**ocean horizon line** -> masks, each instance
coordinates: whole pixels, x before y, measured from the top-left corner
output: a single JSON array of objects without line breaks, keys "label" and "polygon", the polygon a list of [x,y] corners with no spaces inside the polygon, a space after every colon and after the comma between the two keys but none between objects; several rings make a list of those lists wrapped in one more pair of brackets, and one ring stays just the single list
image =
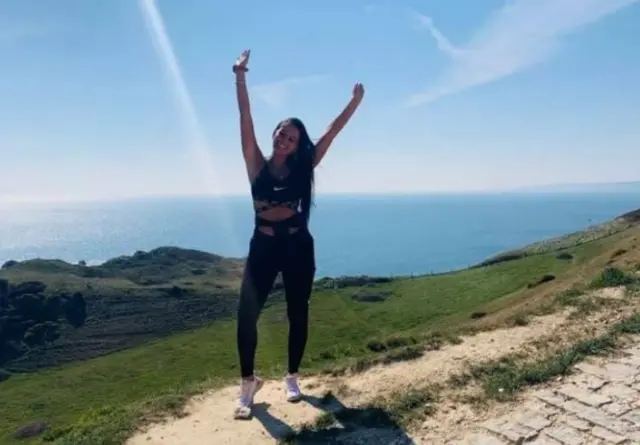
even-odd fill
[{"label": "ocean horizon line", "polygon": [[[482,196],[491,197],[516,195],[521,196],[533,195],[537,196],[564,195],[622,194],[640,194],[640,187],[636,189],[612,189],[607,186],[633,184],[631,183],[607,183],[599,184],[575,184],[576,189],[562,189],[573,185],[556,185],[533,187],[525,187],[514,189],[486,190],[444,191],[400,191],[378,192],[315,192],[315,199],[330,198],[360,198],[407,197],[411,198],[428,197],[457,197]],[[123,197],[109,197],[54,199],[3,199],[0,195],[0,206],[47,205],[120,203],[133,202],[143,202],[167,200],[196,200],[200,199],[213,200],[239,200],[250,199],[250,194],[246,192],[234,194],[171,194],[143,195]]]}]

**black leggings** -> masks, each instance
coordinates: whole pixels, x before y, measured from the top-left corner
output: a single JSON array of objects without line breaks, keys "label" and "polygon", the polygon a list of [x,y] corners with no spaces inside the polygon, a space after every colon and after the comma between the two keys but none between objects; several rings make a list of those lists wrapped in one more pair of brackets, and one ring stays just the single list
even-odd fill
[{"label": "black leggings", "polygon": [[260,313],[273,286],[277,274],[281,270],[286,297],[289,326],[288,347],[288,373],[297,373],[300,365],[307,341],[308,325],[308,305],[315,273],[314,239],[306,228],[300,228],[296,233],[290,234],[267,235],[256,229],[251,239],[249,252],[245,267],[237,316],[237,344],[242,378],[254,375],[254,362],[257,343],[257,324]]}]

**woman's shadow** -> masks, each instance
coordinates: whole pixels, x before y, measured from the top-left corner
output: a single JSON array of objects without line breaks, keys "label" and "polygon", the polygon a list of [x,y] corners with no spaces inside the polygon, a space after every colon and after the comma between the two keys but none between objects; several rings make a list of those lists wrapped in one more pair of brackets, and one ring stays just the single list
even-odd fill
[{"label": "woman's shadow", "polygon": [[303,427],[297,431],[281,420],[273,416],[268,412],[269,404],[264,402],[255,404],[252,410],[254,417],[261,422],[268,433],[280,443],[303,445],[329,444],[338,445],[358,444],[377,445],[415,445],[415,443],[392,418],[386,411],[378,407],[364,408],[348,408],[331,393],[321,398],[307,395],[303,396],[302,402],[309,404],[324,412],[318,418],[313,426]]}]

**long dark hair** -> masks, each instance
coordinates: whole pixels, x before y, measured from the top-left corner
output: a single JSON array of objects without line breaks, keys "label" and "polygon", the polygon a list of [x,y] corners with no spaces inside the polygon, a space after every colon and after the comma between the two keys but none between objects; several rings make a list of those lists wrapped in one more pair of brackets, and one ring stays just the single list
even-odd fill
[{"label": "long dark hair", "polygon": [[287,158],[286,163],[296,187],[300,185],[303,191],[301,202],[301,213],[305,221],[308,223],[313,202],[314,186],[314,162],[316,150],[315,144],[311,140],[304,124],[300,119],[294,117],[285,119],[278,123],[273,132],[274,136],[279,128],[288,124],[295,126],[299,132],[299,138],[297,150]]}]

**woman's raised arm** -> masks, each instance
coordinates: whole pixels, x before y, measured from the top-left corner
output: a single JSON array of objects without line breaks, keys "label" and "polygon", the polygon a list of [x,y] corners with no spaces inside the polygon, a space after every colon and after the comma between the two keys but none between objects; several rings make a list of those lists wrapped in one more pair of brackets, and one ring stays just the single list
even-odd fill
[{"label": "woman's raised arm", "polygon": [[255,135],[254,128],[246,82],[246,73],[248,70],[247,66],[250,54],[250,50],[245,50],[238,58],[232,67],[236,77],[236,89],[240,118],[241,140],[242,151],[246,166],[249,179],[252,182],[257,175],[261,167],[264,160],[262,153],[259,148]]},{"label": "woman's raised arm", "polygon": [[353,94],[351,99],[347,105],[343,110],[331,123],[321,138],[316,142],[316,152],[314,162],[314,167],[317,166],[325,155],[336,136],[340,133],[352,116],[360,104],[364,95],[364,88],[362,84],[358,83],[353,87]]}]

